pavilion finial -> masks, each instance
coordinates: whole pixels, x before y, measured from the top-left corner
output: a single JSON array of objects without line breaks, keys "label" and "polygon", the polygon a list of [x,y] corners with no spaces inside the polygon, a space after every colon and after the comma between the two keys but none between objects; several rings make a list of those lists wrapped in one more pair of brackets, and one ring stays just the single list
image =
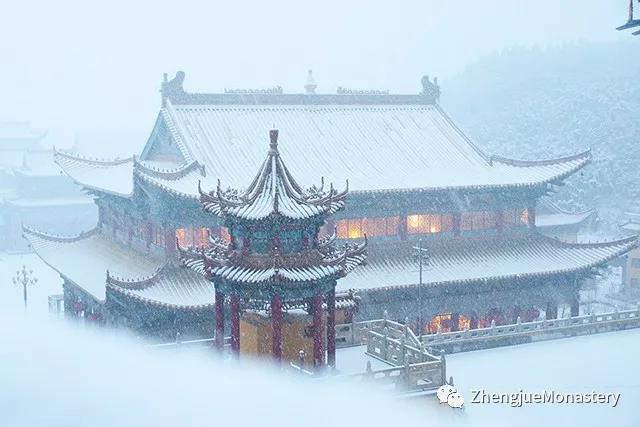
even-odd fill
[{"label": "pavilion finial", "polygon": [[316,92],[317,85],[313,76],[313,74],[312,69],[308,70],[308,74],[306,82],[304,86],[306,95],[307,94],[315,94]]},{"label": "pavilion finial", "polygon": [[279,131],[277,129],[273,129],[269,131],[270,141],[270,150],[273,152],[277,152]]}]

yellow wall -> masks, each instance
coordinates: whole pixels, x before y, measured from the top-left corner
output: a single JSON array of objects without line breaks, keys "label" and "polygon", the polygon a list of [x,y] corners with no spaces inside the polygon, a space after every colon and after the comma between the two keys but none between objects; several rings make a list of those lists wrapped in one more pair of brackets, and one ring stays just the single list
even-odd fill
[{"label": "yellow wall", "polygon": [[[299,360],[299,351],[303,350],[305,354],[305,366],[311,366],[313,358],[312,317],[307,314],[285,313],[283,317],[282,346],[283,360],[291,361],[297,364]],[[271,358],[272,335],[271,322],[270,318],[260,314],[250,312],[242,313],[240,324],[240,353],[255,356]],[[326,350],[326,320],[323,326],[324,347]]]}]

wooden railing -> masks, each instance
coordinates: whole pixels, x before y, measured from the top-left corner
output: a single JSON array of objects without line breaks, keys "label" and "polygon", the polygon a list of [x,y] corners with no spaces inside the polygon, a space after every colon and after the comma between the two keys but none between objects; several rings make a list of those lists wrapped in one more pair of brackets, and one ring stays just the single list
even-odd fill
[{"label": "wooden railing", "polygon": [[514,344],[560,338],[568,336],[584,335],[640,327],[640,310],[615,311],[610,313],[587,315],[565,318],[522,323],[518,321],[514,324],[498,326],[494,324],[490,327],[463,331],[431,334],[422,336],[421,341],[424,347],[431,349],[445,350],[447,353],[451,353]]}]

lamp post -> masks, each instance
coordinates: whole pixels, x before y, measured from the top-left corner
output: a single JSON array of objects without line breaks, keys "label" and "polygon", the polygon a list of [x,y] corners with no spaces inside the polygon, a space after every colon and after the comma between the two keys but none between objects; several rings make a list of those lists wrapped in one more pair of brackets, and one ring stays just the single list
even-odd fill
[{"label": "lamp post", "polygon": [[423,248],[423,243],[422,239],[418,239],[418,247],[413,247],[414,251],[414,255],[417,257],[419,266],[419,273],[418,296],[418,315],[416,320],[417,324],[416,330],[418,335],[422,335],[422,296],[423,274],[423,261],[428,260],[429,256],[428,249]]},{"label": "lamp post", "polygon": [[[628,13],[628,19],[626,23],[616,28],[619,31],[637,27],[640,26],[640,19],[634,19],[634,0],[629,0]],[[632,35],[640,35],[640,30],[637,31],[633,32],[632,31]]]},{"label": "lamp post", "polygon": [[27,270],[25,265],[23,265],[21,270],[17,270],[15,277],[11,278],[14,285],[23,285],[23,293],[25,311],[27,308],[27,286],[36,284],[39,280],[33,276],[33,270]]}]

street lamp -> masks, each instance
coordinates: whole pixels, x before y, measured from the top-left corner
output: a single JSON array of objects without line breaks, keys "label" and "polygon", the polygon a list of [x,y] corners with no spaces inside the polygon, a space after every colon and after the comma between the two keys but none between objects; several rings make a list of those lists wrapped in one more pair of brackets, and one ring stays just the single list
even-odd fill
[{"label": "street lamp", "polygon": [[[633,4],[634,0],[629,0],[628,19],[626,23],[616,28],[619,31],[640,26],[640,19],[634,19],[634,9]],[[632,33],[632,35],[640,35],[640,30],[639,30]]]},{"label": "street lamp", "polygon": [[16,276],[11,279],[14,285],[23,285],[23,294],[25,310],[27,309],[27,286],[36,284],[39,280],[33,276],[33,270],[27,270],[25,265],[23,265],[21,270],[16,270]]},{"label": "street lamp", "polygon": [[423,274],[423,262],[428,261],[429,257],[429,252],[427,248],[423,248],[423,240],[419,238],[417,247],[413,247],[414,252],[414,256],[417,257],[419,266],[419,274],[418,297],[418,315],[416,320],[417,324],[416,330],[418,335],[422,335],[422,296]]}]

